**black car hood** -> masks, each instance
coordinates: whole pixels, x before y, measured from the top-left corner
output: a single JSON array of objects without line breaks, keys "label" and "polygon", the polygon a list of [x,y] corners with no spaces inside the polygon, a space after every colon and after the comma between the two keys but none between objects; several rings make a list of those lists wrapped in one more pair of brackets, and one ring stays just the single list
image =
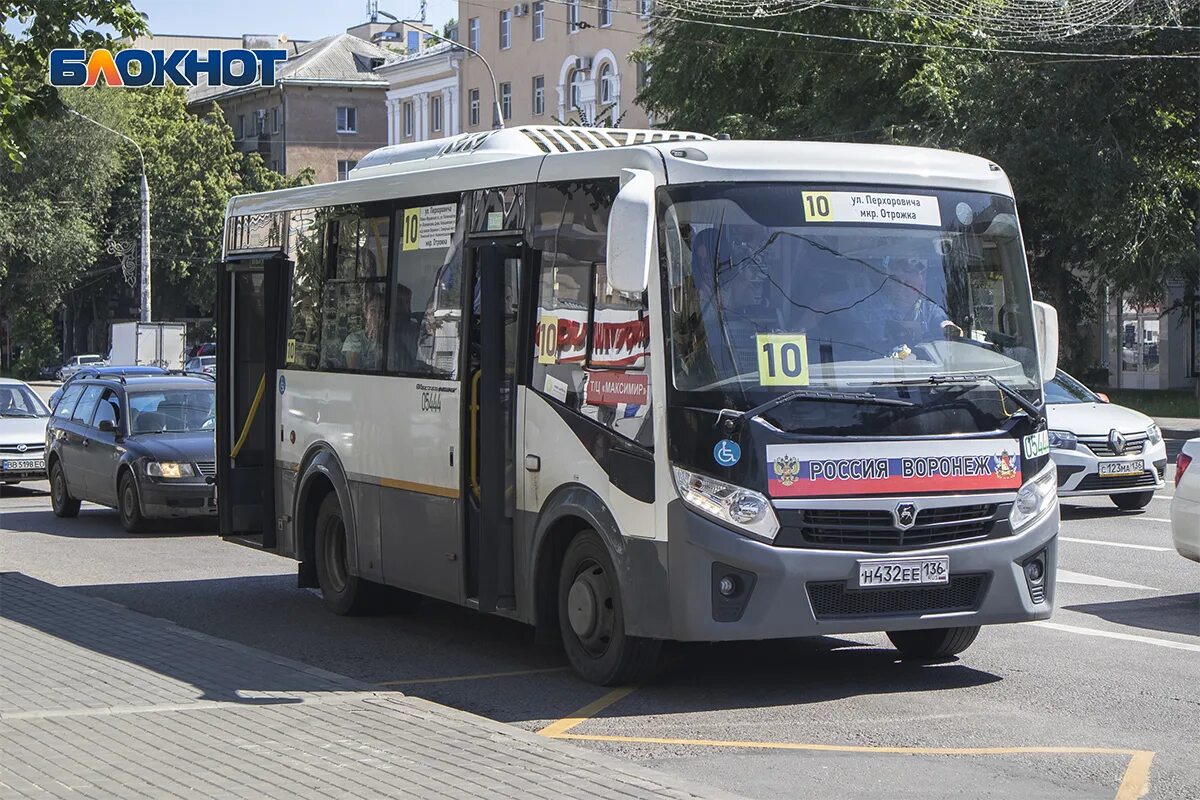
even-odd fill
[{"label": "black car hood", "polygon": [[139,455],[162,461],[178,461],[182,462],[215,461],[215,434],[211,431],[141,434],[127,437],[124,442],[128,450]]}]

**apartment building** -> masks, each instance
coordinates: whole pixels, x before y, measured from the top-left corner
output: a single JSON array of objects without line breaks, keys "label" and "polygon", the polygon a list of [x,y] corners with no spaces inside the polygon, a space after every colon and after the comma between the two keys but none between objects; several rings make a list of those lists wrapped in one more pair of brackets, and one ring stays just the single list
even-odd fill
[{"label": "apartment building", "polygon": [[460,68],[467,53],[451,44],[443,42],[430,45],[420,51],[396,57],[377,69],[376,73],[388,82],[386,97],[387,142],[394,144],[449,137],[462,132]]},{"label": "apartment building", "polygon": [[188,91],[188,107],[200,115],[218,107],[234,133],[237,148],[244,152],[258,152],[270,168],[291,176],[311,167],[318,183],[343,179],[363,155],[387,143],[387,122],[384,110],[387,81],[374,72],[396,53],[351,33],[342,33],[300,45],[285,44],[295,52],[277,68],[276,85],[265,87],[257,82],[245,87],[196,86]]}]

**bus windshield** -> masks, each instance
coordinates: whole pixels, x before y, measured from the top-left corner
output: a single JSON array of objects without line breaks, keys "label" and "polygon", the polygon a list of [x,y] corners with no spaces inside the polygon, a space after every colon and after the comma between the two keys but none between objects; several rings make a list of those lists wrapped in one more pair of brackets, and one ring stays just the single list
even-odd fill
[{"label": "bus windshield", "polygon": [[889,393],[896,386],[913,386],[955,375],[990,376],[1037,402],[1041,396],[1029,284],[1014,204],[1010,198],[990,194],[911,188],[812,187],[793,184],[722,184],[669,187],[660,201],[671,319],[670,332],[674,388],[685,393],[688,404],[730,406],[743,410],[804,386],[816,391]]}]

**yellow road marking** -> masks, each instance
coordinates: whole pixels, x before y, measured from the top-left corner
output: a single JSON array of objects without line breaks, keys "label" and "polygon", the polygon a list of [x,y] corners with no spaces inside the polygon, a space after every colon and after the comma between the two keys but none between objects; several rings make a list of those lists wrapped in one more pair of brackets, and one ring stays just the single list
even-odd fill
[{"label": "yellow road marking", "polygon": [[539,731],[539,735],[551,738],[566,738],[566,732],[572,729],[635,691],[637,687],[629,686],[615,689],[574,712],[570,715],[552,723]]},{"label": "yellow road marking", "polygon": [[548,673],[567,671],[567,667],[549,668],[475,674],[440,677],[431,677],[379,682],[375,685],[381,687],[426,684],[461,682]]},{"label": "yellow road marking", "polygon": [[1134,752],[1125,772],[1117,794],[1115,800],[1137,800],[1147,793],[1149,786],[1149,775],[1151,763],[1155,754],[1151,751],[1137,751]]}]

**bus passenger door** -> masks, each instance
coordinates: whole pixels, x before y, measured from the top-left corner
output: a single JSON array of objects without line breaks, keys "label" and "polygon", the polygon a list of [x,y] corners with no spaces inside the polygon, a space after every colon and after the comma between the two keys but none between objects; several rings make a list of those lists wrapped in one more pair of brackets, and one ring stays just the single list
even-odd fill
[{"label": "bus passenger door", "polygon": [[525,325],[521,291],[524,250],[517,244],[484,242],[469,250],[472,265],[471,302],[467,379],[468,404],[465,447],[468,491],[463,493],[467,500],[467,596],[477,598],[480,611],[515,609],[513,536],[516,501],[516,428],[518,372]]},{"label": "bus passenger door", "polygon": [[286,316],[286,295],[290,280],[291,262],[281,257],[232,260],[221,265],[216,312],[218,351],[217,369],[216,464],[218,514],[221,536],[245,544],[272,550],[276,544],[274,473],[277,371],[282,361],[282,331]]}]

